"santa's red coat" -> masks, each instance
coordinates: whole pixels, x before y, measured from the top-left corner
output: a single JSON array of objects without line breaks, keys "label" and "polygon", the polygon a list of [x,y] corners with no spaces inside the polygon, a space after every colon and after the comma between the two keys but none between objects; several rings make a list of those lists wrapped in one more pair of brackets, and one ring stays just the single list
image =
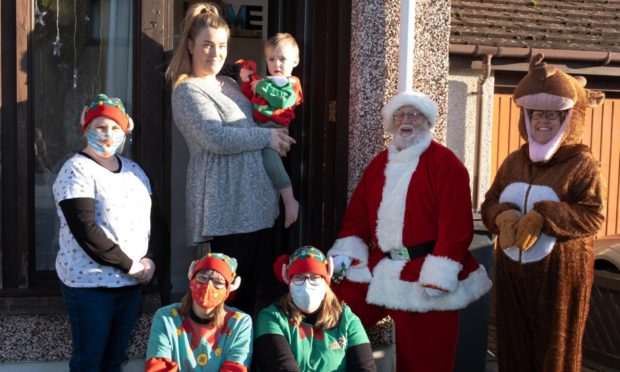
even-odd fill
[{"label": "santa's red coat", "polygon": [[[468,172],[457,157],[447,148],[431,140],[430,135],[426,139],[399,152],[392,146],[376,156],[367,167],[349,203],[338,238],[327,255],[345,255],[360,261],[359,265],[351,267],[347,273],[347,279],[354,282],[369,283],[366,299],[367,303],[397,310],[416,312],[426,312],[436,310],[455,310],[463,308],[483,295],[491,288],[491,283],[484,268],[479,265],[468,249],[473,236],[472,211]],[[406,246],[414,246],[430,241],[436,242],[432,254],[407,261],[392,260],[384,253]],[[425,292],[424,287],[440,288],[446,291],[442,296],[432,297]]]}]

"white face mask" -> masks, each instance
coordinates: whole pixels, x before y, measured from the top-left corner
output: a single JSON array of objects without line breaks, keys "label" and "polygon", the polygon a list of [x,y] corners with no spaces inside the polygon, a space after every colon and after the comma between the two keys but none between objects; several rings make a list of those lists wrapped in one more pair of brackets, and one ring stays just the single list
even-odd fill
[{"label": "white face mask", "polygon": [[296,285],[291,281],[289,285],[291,296],[294,304],[304,313],[313,313],[319,308],[325,296],[327,288],[327,284],[323,278],[319,284],[315,285],[311,285],[307,279],[302,284]]}]

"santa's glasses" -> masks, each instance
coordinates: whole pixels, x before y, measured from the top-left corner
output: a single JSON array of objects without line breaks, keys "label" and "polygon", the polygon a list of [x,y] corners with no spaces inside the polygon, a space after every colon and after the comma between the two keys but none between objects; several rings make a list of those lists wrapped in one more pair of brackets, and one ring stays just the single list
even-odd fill
[{"label": "santa's glasses", "polygon": [[424,115],[420,112],[398,112],[394,114],[393,115],[394,120],[398,122],[402,121],[406,119],[410,121],[424,117]]}]

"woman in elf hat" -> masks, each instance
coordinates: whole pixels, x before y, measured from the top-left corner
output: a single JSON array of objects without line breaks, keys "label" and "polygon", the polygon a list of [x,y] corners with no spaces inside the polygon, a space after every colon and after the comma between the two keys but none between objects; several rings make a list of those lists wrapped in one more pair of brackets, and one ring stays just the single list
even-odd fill
[{"label": "woman in elf hat", "polygon": [[274,271],[289,287],[289,291],[279,302],[264,309],[258,315],[255,337],[255,360],[262,371],[376,371],[368,338],[359,319],[346,304],[341,303],[335,296],[329,286],[333,268],[332,258],[327,259],[322,252],[312,246],[305,246],[298,249],[290,256],[281,256],[274,265]]},{"label": "woman in elf hat", "polygon": [[150,281],[155,269],[150,242],[151,191],[149,181],[143,170],[134,162],[117,154],[129,133],[134,127],[120,99],[98,94],[84,109],[80,120],[81,130],[86,140],[86,146],[64,163],[53,185],[53,192],[60,220],[59,243],[60,248],[56,260],[56,268],[71,326],[73,349],[70,364],[70,370],[118,370],[125,357],[125,348],[137,317],[141,299],[141,285]]},{"label": "woman in elf hat", "polygon": [[146,357],[146,371],[219,371],[226,372],[247,371],[251,359],[252,349],[252,321],[249,315],[224,304],[230,293],[239,288],[241,278],[236,274],[237,260],[221,253],[209,253],[206,257],[191,263],[188,273],[190,289],[181,302],[163,307],[158,310],[153,319]]}]

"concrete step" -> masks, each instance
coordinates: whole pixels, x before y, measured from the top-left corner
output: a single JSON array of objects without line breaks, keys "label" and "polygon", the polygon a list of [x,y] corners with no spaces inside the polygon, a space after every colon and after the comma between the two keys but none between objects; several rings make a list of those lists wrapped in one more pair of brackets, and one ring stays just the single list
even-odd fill
[{"label": "concrete step", "polygon": [[[32,362],[13,362],[0,364],[0,372],[65,372],[69,369],[68,365],[69,361],[67,359],[62,361]],[[144,372],[144,359],[130,359],[123,367],[123,372]]]}]

